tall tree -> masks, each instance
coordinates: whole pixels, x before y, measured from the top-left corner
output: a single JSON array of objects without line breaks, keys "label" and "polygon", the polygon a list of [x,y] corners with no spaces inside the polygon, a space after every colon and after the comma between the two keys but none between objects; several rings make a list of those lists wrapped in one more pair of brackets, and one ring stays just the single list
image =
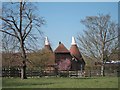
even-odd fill
[{"label": "tall tree", "polygon": [[84,26],[85,24],[86,30],[84,30],[84,34],[82,35],[79,34],[77,38],[78,38],[78,40],[81,52],[85,55],[91,58],[92,59],[101,60],[102,63],[101,68],[101,74],[102,76],[106,75],[104,73],[104,64],[105,62],[108,58],[113,49],[118,49],[118,25],[114,22],[110,20],[110,15],[101,15],[97,16],[90,16],[86,17],[83,21],[82,19],[81,22]]},{"label": "tall tree", "polygon": [[[18,47],[19,47],[20,53],[21,53],[22,61],[23,65],[21,69],[21,77],[22,79],[26,79],[27,78],[26,73],[26,61],[27,59],[26,54],[26,50],[29,49],[32,44],[30,43],[36,43],[34,42],[38,39],[36,34],[38,30],[41,36],[41,33],[40,28],[45,22],[44,18],[38,16],[36,12],[35,13],[36,8],[33,4],[29,2],[25,2],[21,1],[22,2],[13,2],[15,3],[11,2],[3,3],[2,17],[1,15],[0,18],[2,21],[2,29],[0,31],[4,33],[6,37],[11,36],[8,39],[14,38],[12,40],[14,41],[14,45]],[[4,38],[6,38],[5,36]]]}]

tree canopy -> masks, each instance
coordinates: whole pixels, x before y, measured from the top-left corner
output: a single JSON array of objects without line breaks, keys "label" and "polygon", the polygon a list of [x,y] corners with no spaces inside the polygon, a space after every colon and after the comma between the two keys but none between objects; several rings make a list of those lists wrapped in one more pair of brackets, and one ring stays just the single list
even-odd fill
[{"label": "tree canopy", "polygon": [[31,47],[34,48],[38,47],[36,45],[36,44],[38,41],[38,35],[36,35],[38,32],[40,37],[42,33],[40,28],[44,23],[45,25],[45,21],[43,17],[37,15],[37,13],[35,12],[37,9],[33,4],[33,3],[23,1],[19,2],[7,2],[3,3],[2,17],[1,15],[0,18],[2,21],[2,29],[0,29],[0,31],[4,33],[3,36],[3,45],[6,50],[6,45],[11,45],[8,42],[9,40],[11,44],[12,42],[12,48],[17,49],[21,54],[23,66],[21,69],[21,77],[22,79],[26,79],[27,78],[26,75],[26,59],[27,61],[26,51],[31,49]]},{"label": "tree canopy", "polygon": [[101,15],[103,14],[96,16],[87,16],[85,19],[81,20],[81,22],[85,27],[84,33],[85,34],[81,35],[79,33],[77,37],[80,48],[80,50],[82,53],[84,55],[92,59],[95,59],[101,61],[102,63],[106,63],[105,62],[108,58],[112,52],[113,50],[114,48],[114,50],[118,49],[118,27],[117,23],[112,21],[111,18],[111,16],[107,14],[108,15]]}]

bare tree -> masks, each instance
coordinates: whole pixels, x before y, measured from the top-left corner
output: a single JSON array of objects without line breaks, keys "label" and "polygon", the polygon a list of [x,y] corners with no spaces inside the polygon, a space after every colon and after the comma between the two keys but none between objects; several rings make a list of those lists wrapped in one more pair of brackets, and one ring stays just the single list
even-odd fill
[{"label": "bare tree", "polygon": [[104,76],[104,64],[107,59],[112,51],[114,49],[118,49],[118,25],[114,22],[110,20],[110,15],[101,15],[97,16],[91,16],[87,17],[83,20],[81,20],[81,22],[84,26],[85,24],[86,30],[84,30],[84,34],[82,35],[79,34],[77,38],[78,38],[78,40],[81,52],[85,55],[91,58],[92,59],[100,60],[102,62],[101,69],[101,75]]},{"label": "bare tree", "polygon": [[6,37],[3,38],[5,38],[9,36],[11,37],[7,39],[10,40],[12,37],[12,39],[14,42],[14,47],[20,47],[17,49],[19,49],[21,54],[22,60],[23,65],[21,71],[21,77],[22,79],[26,79],[27,78],[26,75],[26,61],[27,59],[26,54],[26,50],[30,48],[30,46],[34,43],[36,43],[37,38],[38,40],[36,33],[38,32],[40,35],[38,36],[41,36],[41,33],[40,29],[41,25],[43,25],[45,22],[44,18],[38,16],[36,12],[35,13],[36,7],[32,5],[33,4],[29,2],[25,2],[21,1],[21,2],[8,3],[7,1],[7,3],[3,3],[3,7],[2,16],[0,16],[0,18],[2,21],[2,29],[0,31],[4,33]]}]

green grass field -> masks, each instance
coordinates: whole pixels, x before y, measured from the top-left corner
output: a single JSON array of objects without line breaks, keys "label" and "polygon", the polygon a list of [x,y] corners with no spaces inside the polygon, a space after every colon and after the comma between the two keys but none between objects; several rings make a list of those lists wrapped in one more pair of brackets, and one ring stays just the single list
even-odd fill
[{"label": "green grass field", "polygon": [[68,78],[52,77],[43,77],[41,78],[29,78],[25,80],[21,80],[20,78],[3,78],[2,80],[2,84],[3,88],[118,88],[118,77],[93,77],[87,78],[89,77],[85,78]]}]

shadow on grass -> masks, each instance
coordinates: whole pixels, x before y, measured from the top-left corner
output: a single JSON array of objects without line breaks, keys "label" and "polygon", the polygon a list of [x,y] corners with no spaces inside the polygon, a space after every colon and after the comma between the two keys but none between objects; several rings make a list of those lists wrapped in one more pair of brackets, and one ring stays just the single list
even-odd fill
[{"label": "shadow on grass", "polygon": [[27,84],[30,85],[50,85],[55,83],[41,83],[39,84]]},{"label": "shadow on grass", "polygon": [[[11,87],[18,86],[29,86],[27,87],[31,86],[42,85],[50,85],[55,83],[30,83],[26,84],[22,83],[14,83],[16,84],[13,83],[8,85],[6,85],[10,87],[13,86]],[[4,83],[3,86],[4,88]]]},{"label": "shadow on grass", "polygon": [[97,79],[97,77],[72,77],[70,78],[77,79]]}]

